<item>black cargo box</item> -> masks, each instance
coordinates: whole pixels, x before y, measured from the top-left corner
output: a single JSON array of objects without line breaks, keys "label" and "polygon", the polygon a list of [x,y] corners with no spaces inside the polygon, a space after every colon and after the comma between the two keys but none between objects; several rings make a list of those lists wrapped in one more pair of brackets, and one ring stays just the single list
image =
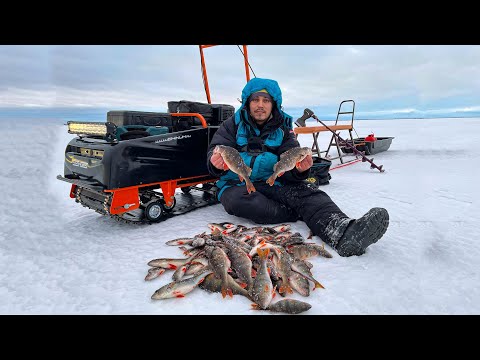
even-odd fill
[{"label": "black cargo box", "polygon": [[107,111],[107,122],[111,122],[120,127],[130,125],[155,126],[162,126],[173,127],[173,122],[172,117],[169,113],[147,112],[136,111],[118,110],[113,111]]},{"label": "black cargo box", "polygon": [[235,110],[233,106],[225,104],[212,104],[182,100],[178,101],[168,101],[168,111],[172,113],[198,113],[202,115],[205,119],[208,125],[216,126],[234,114]]},{"label": "black cargo box", "polygon": [[168,127],[169,132],[174,132],[187,130],[191,129],[193,125],[202,125],[199,119],[195,117],[181,117],[173,116],[169,113],[146,112],[121,110],[116,110],[107,112],[107,122],[111,122],[120,127],[135,125],[148,126],[161,126]]}]

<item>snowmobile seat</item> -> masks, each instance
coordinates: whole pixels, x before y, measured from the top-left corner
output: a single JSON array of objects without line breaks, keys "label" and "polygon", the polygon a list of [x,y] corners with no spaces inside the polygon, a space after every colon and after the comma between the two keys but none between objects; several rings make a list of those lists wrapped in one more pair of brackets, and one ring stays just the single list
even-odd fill
[{"label": "snowmobile seat", "polygon": [[135,129],[137,130],[131,130],[120,134],[119,139],[120,140],[128,140],[140,138],[150,136],[150,135],[147,131],[141,130]]}]

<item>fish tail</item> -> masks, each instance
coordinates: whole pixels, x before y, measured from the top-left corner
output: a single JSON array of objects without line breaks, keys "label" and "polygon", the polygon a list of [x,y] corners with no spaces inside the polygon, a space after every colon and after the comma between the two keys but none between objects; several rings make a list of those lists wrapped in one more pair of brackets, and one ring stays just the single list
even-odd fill
[{"label": "fish tail", "polygon": [[261,260],[262,259],[267,258],[270,251],[270,249],[269,248],[263,249],[257,248],[257,252]]},{"label": "fish tail", "polygon": [[266,182],[271,186],[273,186],[274,182],[276,178],[277,177],[275,173],[273,174],[271,174],[273,175],[269,177]]},{"label": "fish tail", "polygon": [[249,194],[252,192],[256,192],[256,190],[253,184],[250,180],[249,178],[245,178],[246,186],[247,190]]},{"label": "fish tail", "polygon": [[233,298],[233,292],[231,288],[227,285],[222,284],[221,290],[222,296],[224,299],[227,295],[231,298]]}]

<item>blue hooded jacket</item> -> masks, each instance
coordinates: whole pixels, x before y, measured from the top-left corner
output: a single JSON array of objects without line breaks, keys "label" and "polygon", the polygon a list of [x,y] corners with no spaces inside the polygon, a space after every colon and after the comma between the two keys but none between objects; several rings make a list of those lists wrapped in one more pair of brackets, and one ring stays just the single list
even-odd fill
[{"label": "blue hooded jacket", "polygon": [[[238,175],[230,170],[224,171],[215,168],[210,162],[210,158],[216,145],[224,145],[236,148],[239,152],[246,165],[252,169],[250,181],[265,181],[273,174],[273,166],[278,162],[280,154],[291,148],[300,146],[293,133],[292,117],[284,112],[281,107],[282,103],[282,94],[278,84],[275,80],[254,78],[247,83],[242,92],[242,104],[232,117],[224,121],[213,137],[207,152],[207,164],[210,174],[221,177],[216,185],[220,190],[218,194],[218,199],[227,187],[238,185],[245,185],[239,181]],[[273,99],[272,118],[266,122],[261,130],[257,127],[256,123],[249,114],[249,95],[264,89],[267,91]],[[295,168],[274,181],[276,185],[280,185],[284,181],[298,181],[306,179],[309,174],[309,170],[301,173]]]}]

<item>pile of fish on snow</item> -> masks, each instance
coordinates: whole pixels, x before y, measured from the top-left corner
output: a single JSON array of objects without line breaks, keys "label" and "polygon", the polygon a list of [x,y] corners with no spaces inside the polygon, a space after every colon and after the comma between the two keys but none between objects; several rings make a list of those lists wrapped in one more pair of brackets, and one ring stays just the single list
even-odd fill
[{"label": "pile of fish on snow", "polygon": [[277,292],[284,298],[288,293],[292,294],[294,290],[305,297],[310,295],[310,281],[314,284],[313,290],[317,288],[325,288],[311,275],[312,264],[305,259],[315,256],[333,257],[323,246],[306,241],[300,233],[291,233],[289,224],[284,224],[273,227],[248,227],[226,223],[209,223],[211,234],[204,233],[196,235],[192,238],[183,238],[167,241],[166,245],[179,246],[186,258],[161,258],[148,261],[150,268],[144,280],[152,280],[169,270],[174,270],[173,281],[156,290],[151,298],[157,300],[175,297],[183,297],[197,286],[209,292],[221,292],[223,296],[242,295],[253,301],[252,308],[294,314],[309,310],[312,306],[305,302],[287,298],[275,302],[271,302]]}]

